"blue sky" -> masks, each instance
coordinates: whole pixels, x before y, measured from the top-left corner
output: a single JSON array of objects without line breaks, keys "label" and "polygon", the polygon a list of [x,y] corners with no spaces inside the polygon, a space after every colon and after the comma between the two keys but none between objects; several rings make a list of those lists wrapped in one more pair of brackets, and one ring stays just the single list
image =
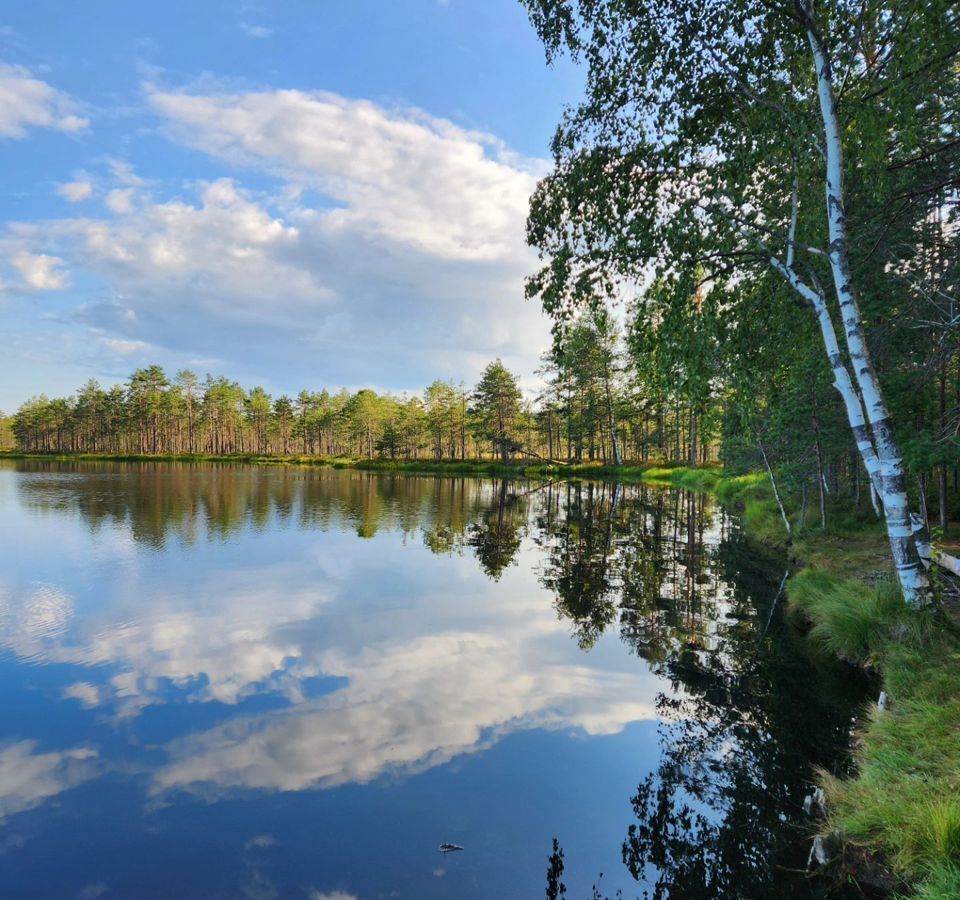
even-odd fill
[{"label": "blue sky", "polygon": [[517,0],[317,0],[136,3],[99,0],[81,4],[36,0],[0,8],[0,344],[3,350],[0,409],[11,411],[30,394],[68,394],[90,376],[110,385],[146,363],[220,374],[279,393],[323,386],[418,391],[436,376],[474,381],[487,360],[499,355],[532,386],[538,357],[548,343],[548,325],[536,304],[523,300],[521,283],[537,262],[522,240],[526,202],[537,177],[546,170],[548,142],[564,104],[577,98],[581,77],[569,64],[550,68]]}]

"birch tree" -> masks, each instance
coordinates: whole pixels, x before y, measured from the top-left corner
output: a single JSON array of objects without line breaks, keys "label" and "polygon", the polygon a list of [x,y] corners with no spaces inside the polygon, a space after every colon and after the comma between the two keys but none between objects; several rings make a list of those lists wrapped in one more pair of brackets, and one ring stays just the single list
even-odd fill
[{"label": "birch tree", "polygon": [[[566,113],[553,140],[554,171],[541,182],[532,200],[527,236],[546,263],[527,288],[559,322],[570,318],[581,305],[621,296],[625,286],[658,274],[702,268],[716,277],[775,277],[812,313],[856,444],[884,513],[895,569],[907,601],[918,601],[928,590],[913,537],[901,454],[868,345],[866,324],[850,258],[851,234],[843,179],[850,169],[861,170],[871,160],[844,155],[876,142],[862,136],[879,125],[869,106],[884,91],[896,89],[906,110],[903,120],[886,127],[904,128],[909,118],[910,73],[949,58],[950,36],[956,37],[956,14],[946,2],[883,3],[870,0],[785,0],[522,0],[550,58],[565,50],[585,65],[587,80],[584,102]],[[786,343],[791,336],[778,330],[771,311],[769,339]]]}]

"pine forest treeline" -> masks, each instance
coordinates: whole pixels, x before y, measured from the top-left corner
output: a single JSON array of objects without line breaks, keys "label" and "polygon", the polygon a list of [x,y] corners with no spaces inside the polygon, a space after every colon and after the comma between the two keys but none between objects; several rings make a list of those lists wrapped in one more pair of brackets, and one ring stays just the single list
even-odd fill
[{"label": "pine forest treeline", "polygon": [[[633,304],[622,329],[603,311],[579,317],[542,361],[539,396],[524,400],[516,377],[498,360],[490,364],[475,387],[437,379],[418,396],[323,390],[273,397],[260,387],[246,388],[227,378],[181,371],[171,377],[159,365],[136,370],[125,383],[106,388],[91,380],[68,398],[35,397],[2,422],[19,450],[30,452],[124,454],[276,455],[427,460],[523,459],[614,464],[618,455],[627,464],[722,462],[733,471],[762,467],[764,455],[778,473],[778,482],[807,522],[825,524],[832,508],[850,504],[869,509],[869,484],[829,373],[819,355],[815,335],[795,308],[790,345],[764,342],[761,321],[740,321],[723,289],[655,282]],[[929,518],[945,527],[960,493],[960,454],[954,432],[960,419],[960,358],[951,343],[914,328],[911,343],[892,347],[884,354],[882,370],[898,424],[912,494]]]},{"label": "pine forest treeline", "polygon": [[680,457],[696,464],[715,458],[716,416],[692,409],[683,391],[663,388],[672,373],[660,373],[657,389],[648,390],[643,380],[654,377],[650,364],[636,365],[631,354],[645,351],[636,338],[625,339],[607,316],[586,317],[571,333],[571,341],[545,355],[541,372],[546,387],[538,397],[525,401],[516,376],[497,360],[488,365],[476,387],[437,379],[418,396],[379,394],[372,390],[302,391],[295,397],[270,395],[261,387],[246,388],[222,376],[200,378],[186,369],[171,376],[158,365],[139,369],[125,382],[106,389],[92,379],[70,397],[28,399],[8,421],[18,448],[26,452],[127,454],[276,455],[446,460],[533,458],[563,462],[662,461]]}]

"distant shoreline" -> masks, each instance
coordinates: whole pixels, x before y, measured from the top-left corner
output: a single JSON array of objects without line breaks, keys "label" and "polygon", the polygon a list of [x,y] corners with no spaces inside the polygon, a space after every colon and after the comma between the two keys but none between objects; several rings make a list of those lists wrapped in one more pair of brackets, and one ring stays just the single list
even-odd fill
[{"label": "distant shoreline", "polygon": [[[295,455],[219,454],[119,454],[6,451],[0,451],[0,459],[75,462],[184,463],[238,464],[319,467],[390,473],[480,476],[484,475],[529,478],[586,479],[674,482],[681,473],[691,476],[701,475],[680,486],[691,488],[709,488],[722,471],[718,466],[705,465],[702,469],[689,469],[682,464],[663,463],[631,464],[619,466],[594,462],[565,464],[520,460],[505,462],[498,460],[401,460]],[[711,484],[700,483],[709,480]]]}]

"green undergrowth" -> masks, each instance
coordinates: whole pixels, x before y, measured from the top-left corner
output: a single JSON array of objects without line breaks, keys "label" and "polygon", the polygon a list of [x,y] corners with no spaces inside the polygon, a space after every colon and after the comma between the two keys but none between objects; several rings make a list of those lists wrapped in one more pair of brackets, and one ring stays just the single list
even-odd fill
[{"label": "green undergrowth", "polygon": [[906,631],[910,618],[898,587],[893,581],[885,580],[873,586],[860,581],[840,578],[821,569],[804,568],[787,583],[787,593],[790,609],[811,623],[810,638],[828,652],[853,664],[872,667],[880,665],[893,635]]},{"label": "green undergrowth", "polygon": [[843,780],[821,772],[827,798],[828,828],[838,831],[846,842],[884,859],[898,879],[914,888],[913,896],[941,900],[960,898],[960,640],[953,627],[930,611],[906,609],[890,583],[867,590],[871,597],[852,591],[849,582],[812,589],[808,582],[805,609],[828,647],[841,650],[845,657],[874,661],[883,670],[883,687],[891,701],[888,709],[871,708],[856,755],[857,777]]},{"label": "green undergrowth", "polygon": [[752,473],[741,475],[726,475],[720,468],[650,468],[645,471],[644,480],[712,493],[728,508],[738,513],[743,526],[753,539],[773,544],[786,544],[789,538],[775,501],[768,477],[762,473]]},{"label": "green undergrowth", "polygon": [[694,490],[715,493],[718,485],[723,480],[722,469],[710,467],[700,468],[691,468],[682,466],[670,467],[655,465],[642,470],[645,480],[662,483]]},{"label": "green undergrowth", "polygon": [[444,461],[422,460],[342,459],[333,459],[324,463],[339,468],[352,468],[369,471],[384,472],[408,472],[447,475],[491,475],[495,476],[552,479],[596,479],[615,480],[628,482],[646,480],[649,467],[641,466],[618,466],[599,463],[567,464],[516,460],[504,462],[499,460],[450,460]]},{"label": "green undergrowth", "polygon": [[721,468],[650,467],[643,472],[643,480],[712,493],[730,511],[737,513],[745,530],[753,540],[788,548],[791,557],[815,568],[845,576],[856,575],[874,581],[892,574],[889,558],[889,548],[883,524],[869,506],[859,509],[830,507],[827,528],[820,527],[819,511],[811,505],[801,519],[799,497],[784,495],[792,530],[788,535],[767,474],[762,472],[734,475],[725,474]]}]

